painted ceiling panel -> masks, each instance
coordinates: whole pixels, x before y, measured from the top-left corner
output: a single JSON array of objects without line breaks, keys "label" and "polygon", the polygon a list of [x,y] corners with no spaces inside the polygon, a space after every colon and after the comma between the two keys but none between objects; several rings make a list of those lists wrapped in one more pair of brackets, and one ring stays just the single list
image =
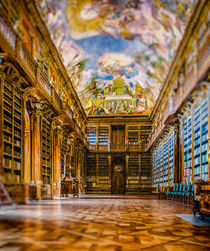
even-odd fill
[{"label": "painted ceiling panel", "polygon": [[37,5],[42,17],[46,24],[65,66],[85,110],[88,115],[121,114],[150,114],[153,108],[161,87],[168,72],[170,64],[174,57],[180,41],[182,37],[196,1],[197,0],[184,0],[180,1],[174,0],[70,0],[36,0]]}]

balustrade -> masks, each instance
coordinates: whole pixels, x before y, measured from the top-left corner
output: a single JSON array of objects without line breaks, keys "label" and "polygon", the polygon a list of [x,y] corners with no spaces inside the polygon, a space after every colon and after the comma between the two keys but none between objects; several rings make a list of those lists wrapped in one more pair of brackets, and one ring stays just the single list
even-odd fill
[{"label": "balustrade", "polygon": [[21,41],[21,45],[18,51],[17,47],[16,49],[17,53],[20,58],[21,58],[22,62],[33,75],[35,78],[36,73],[37,65],[33,58],[26,48],[22,42]]},{"label": "balustrade", "polygon": [[15,34],[4,20],[0,17],[0,31],[2,34],[6,39],[12,48],[15,50],[16,40],[16,36]]}]

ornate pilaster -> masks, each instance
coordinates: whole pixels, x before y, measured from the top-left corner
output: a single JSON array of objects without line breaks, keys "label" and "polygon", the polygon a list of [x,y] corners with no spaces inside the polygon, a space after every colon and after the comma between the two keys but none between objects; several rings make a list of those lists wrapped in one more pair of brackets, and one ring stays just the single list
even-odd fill
[{"label": "ornate pilaster", "polygon": [[174,183],[179,183],[183,181],[183,142],[183,116],[181,115],[179,115],[174,125],[174,176],[173,174],[174,179]]},{"label": "ornate pilaster", "polygon": [[31,183],[32,170],[31,169],[31,125],[30,116],[26,106],[26,102],[28,101],[28,97],[27,93],[24,93],[23,96],[24,103],[23,107],[24,121],[24,178],[23,176],[24,183]]},{"label": "ornate pilaster", "polygon": [[53,161],[53,196],[59,196],[59,182],[61,178],[62,175],[61,170],[61,150],[62,134],[63,134],[61,126],[59,125],[54,124],[53,129],[53,159],[52,157]]},{"label": "ornate pilaster", "polygon": [[128,187],[128,164],[129,156],[127,153],[126,158],[126,191]]},{"label": "ornate pilaster", "polygon": [[96,154],[96,185],[98,188],[99,180],[99,156],[100,155]]},{"label": "ornate pilaster", "polygon": [[108,157],[108,161],[109,175],[109,185],[111,191],[111,173],[112,175],[111,166],[111,154],[109,154]]},{"label": "ornate pilaster", "polygon": [[43,109],[42,108],[42,104],[38,102],[35,102],[31,104],[33,109],[32,114],[31,120],[32,119],[31,123],[32,143],[31,141],[32,149],[32,182],[36,184],[37,186],[37,197],[38,199],[41,198],[41,117]]},{"label": "ornate pilaster", "polygon": [[0,180],[1,181],[3,173],[3,162],[2,164],[3,158],[3,137],[1,135],[3,135],[3,129],[2,131],[3,125],[3,112],[1,108],[3,105],[2,106],[3,98],[3,89],[4,83],[6,76],[6,75],[3,71],[3,69],[1,69],[2,68],[0,64]]}]

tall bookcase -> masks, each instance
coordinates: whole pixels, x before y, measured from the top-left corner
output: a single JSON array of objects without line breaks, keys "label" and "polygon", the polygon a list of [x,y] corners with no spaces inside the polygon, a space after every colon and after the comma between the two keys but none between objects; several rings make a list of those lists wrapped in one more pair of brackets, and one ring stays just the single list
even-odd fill
[{"label": "tall bookcase", "polygon": [[192,117],[190,114],[184,121],[184,183],[190,183],[192,180]]},{"label": "tall bookcase", "polygon": [[159,185],[160,181],[160,148],[157,148],[156,153],[156,160],[157,162],[156,163],[157,175],[156,174],[157,180],[157,185]]},{"label": "tall bookcase", "polygon": [[63,137],[62,143],[61,154],[61,159],[62,171],[61,169],[62,174],[62,178],[64,178],[65,172],[64,168],[66,168],[67,158],[66,160],[67,156],[67,145],[68,147],[67,142],[67,138],[68,140],[67,135],[68,134],[64,134]]},{"label": "tall bookcase", "polygon": [[208,146],[208,114],[210,113],[209,108],[210,110],[209,106],[210,102],[209,101],[210,97],[206,97],[201,104],[201,179],[202,179],[206,181],[208,180],[209,173],[208,175],[208,160],[207,156]]},{"label": "tall bookcase", "polygon": [[96,126],[90,126],[86,128],[87,135],[88,141],[89,139],[89,144],[91,145],[95,145],[97,140]]},{"label": "tall bookcase", "polygon": [[152,156],[153,174],[153,186],[158,186],[156,185],[165,186],[172,186],[173,184],[173,175],[174,169],[173,171],[174,163],[174,132],[171,132],[167,137],[165,141],[153,150]]},{"label": "tall bookcase", "polygon": [[159,161],[160,175],[160,184],[159,182],[160,186],[163,186],[163,156],[164,158],[163,153],[163,144],[161,144],[159,151]]},{"label": "tall bookcase", "polygon": [[157,170],[158,172],[157,165],[157,150],[153,150],[152,154],[152,158],[153,174],[152,172],[153,176],[152,175],[153,179],[153,185],[155,188],[158,184],[157,179]]},{"label": "tall bookcase", "polygon": [[98,129],[98,144],[101,145],[108,145],[109,141],[109,130],[108,126],[100,126]]},{"label": "tall bookcase", "polygon": [[77,163],[76,164],[77,160],[77,153],[78,155],[77,150],[73,145],[72,148],[73,146],[71,157],[71,175],[74,179],[76,177],[76,173]]},{"label": "tall bookcase", "polygon": [[139,145],[139,133],[138,126],[128,126],[128,144],[131,145]]},{"label": "tall bookcase", "polygon": [[23,168],[23,119],[22,115],[23,103],[22,94],[7,78],[1,86],[2,98],[0,105],[2,110],[2,134],[3,138],[2,139],[3,143],[2,152],[2,157],[3,163],[2,161],[3,173],[3,182],[10,184],[14,183],[18,184],[22,182]]},{"label": "tall bookcase", "polygon": [[51,156],[51,121],[45,118],[42,118],[42,128],[41,132],[42,156],[42,180],[43,184],[51,184],[52,180],[52,175]]},{"label": "tall bookcase", "polygon": [[172,133],[169,137],[169,186],[172,186],[173,184],[173,173],[174,169],[173,171],[174,163],[174,133]]},{"label": "tall bookcase", "polygon": [[141,148],[143,152],[145,149],[145,148],[147,141],[148,136],[151,132],[152,128],[151,126],[141,126],[140,130],[140,134]]},{"label": "tall bookcase", "polygon": [[86,172],[87,176],[87,189],[92,187],[96,187],[96,164],[97,166],[96,159],[96,154],[88,154],[87,159],[87,168]]},{"label": "tall bookcase", "polygon": [[108,156],[106,155],[99,154],[98,159],[98,182],[97,186],[100,187],[98,188],[104,191],[107,190],[108,192],[109,180],[109,169]]},{"label": "tall bookcase", "polygon": [[163,146],[164,150],[163,148],[164,152],[164,179],[163,177],[164,181],[164,186],[167,186],[168,184],[168,176],[169,162],[168,164],[169,158],[169,151],[168,153],[169,147],[169,143],[167,138],[164,142]]},{"label": "tall bookcase", "polygon": [[152,168],[152,158],[150,153],[143,153],[142,155],[141,153],[140,164],[141,168],[140,175],[141,181],[140,181],[142,189],[143,190],[149,190],[147,189],[151,188],[152,182],[151,174]]},{"label": "tall bookcase", "polygon": [[206,97],[194,110],[194,182],[198,179],[208,180],[208,161],[207,157],[208,145],[208,97]]},{"label": "tall bookcase", "polygon": [[128,163],[128,187],[131,188],[135,188],[139,186],[139,156],[138,154],[132,154],[129,156]]}]

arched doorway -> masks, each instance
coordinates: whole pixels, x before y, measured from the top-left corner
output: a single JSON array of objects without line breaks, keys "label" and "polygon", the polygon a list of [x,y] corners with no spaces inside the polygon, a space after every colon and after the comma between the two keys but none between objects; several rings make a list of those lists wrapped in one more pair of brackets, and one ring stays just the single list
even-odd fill
[{"label": "arched doorway", "polygon": [[122,157],[114,157],[112,163],[112,193],[115,194],[124,194],[125,192],[125,159]]}]

